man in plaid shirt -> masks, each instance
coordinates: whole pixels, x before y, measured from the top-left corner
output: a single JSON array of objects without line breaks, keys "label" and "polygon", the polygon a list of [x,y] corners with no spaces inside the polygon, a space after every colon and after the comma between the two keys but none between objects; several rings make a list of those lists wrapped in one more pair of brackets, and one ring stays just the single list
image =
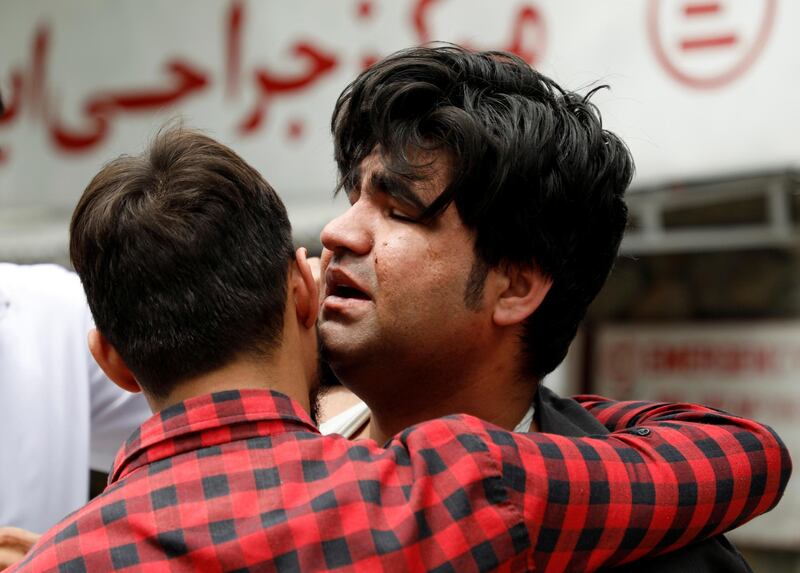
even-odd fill
[{"label": "man in plaid shirt", "polygon": [[[633,174],[633,161],[623,142],[602,127],[599,114],[587,97],[568,92],[512,54],[472,52],[453,46],[415,48],[392,55],[363,72],[338,98],[332,124],[341,187],[352,207],[323,230],[325,288],[320,323],[321,340],[334,373],[370,407],[369,436],[381,441],[416,422],[462,411],[517,431],[537,430],[579,437],[635,425],[664,406],[643,403],[609,404],[587,398],[579,399],[608,429],[571,400],[562,400],[540,386],[540,381],[561,362],[587,308],[604,283],[614,261],[628,217],[623,196]],[[563,508],[545,513],[537,537],[537,568],[585,570],[595,563],[590,553],[606,548],[607,517],[589,525],[582,510],[573,509],[585,483],[572,472],[564,474]],[[704,486],[717,492],[715,503],[707,507],[697,499],[695,484],[684,483],[680,509],[665,521],[644,519],[625,545],[629,550],[643,539],[656,539],[665,547],[694,529],[693,522],[726,512],[716,504],[736,496],[727,449],[698,435],[697,445],[711,458],[716,478],[697,466],[680,468],[680,474],[710,477]],[[643,565],[650,571],[745,571],[749,568],[735,549],[721,536]],[[660,447],[658,458],[664,464],[685,458],[682,441]],[[653,495],[632,493],[631,499],[656,503]],[[744,496],[760,497],[760,485]],[[716,527],[716,516],[699,527]],[[618,563],[624,555],[609,556],[609,564]],[[604,493],[593,496],[596,501],[608,499]],[[783,479],[788,479],[788,458]]]},{"label": "man in plaid shirt", "polygon": [[[408,428],[382,447],[372,441],[355,443],[338,436],[321,437],[308,413],[317,381],[316,345],[317,287],[303,249],[292,253],[290,226],[281,201],[260,175],[229,149],[200,134],[174,129],[162,132],[145,155],[113,160],[90,182],[75,211],[71,226],[71,259],[82,280],[98,329],[90,335],[90,350],[111,379],[127,390],[143,391],[156,414],[136,430],[117,455],[107,491],[48,532],[14,571],[362,571],[594,570],[612,561],[636,558],[726,530],[770,509],[785,487],[786,449],[765,426],[700,407],[638,405],[634,410],[608,402],[595,407],[626,413],[621,432],[598,438],[571,438],[542,434],[514,434],[471,416],[450,416]],[[660,533],[677,515],[686,516],[684,533],[665,542]],[[685,512],[681,502],[689,488],[698,511]],[[718,496],[721,480],[732,479],[732,495]],[[567,540],[578,540],[570,554],[558,551]]]}]

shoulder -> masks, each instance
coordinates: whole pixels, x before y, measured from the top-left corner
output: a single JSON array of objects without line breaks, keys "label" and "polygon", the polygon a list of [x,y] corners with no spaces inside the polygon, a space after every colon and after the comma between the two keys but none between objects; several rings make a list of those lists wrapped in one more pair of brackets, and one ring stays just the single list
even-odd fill
[{"label": "shoulder", "polygon": [[[34,571],[93,570],[87,559],[89,555],[86,551],[87,542],[91,538],[92,554],[97,558],[108,555],[108,551],[101,551],[104,547],[108,549],[118,541],[133,541],[127,521],[128,508],[126,506],[125,492],[117,488],[105,492],[68,516],[44,533],[40,539],[14,571]],[[117,521],[117,528],[112,526]]]}]

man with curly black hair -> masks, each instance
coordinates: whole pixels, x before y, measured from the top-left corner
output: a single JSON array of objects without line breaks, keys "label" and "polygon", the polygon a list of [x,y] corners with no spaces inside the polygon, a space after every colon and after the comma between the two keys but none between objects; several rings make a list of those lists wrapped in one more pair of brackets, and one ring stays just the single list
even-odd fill
[{"label": "man with curly black hair", "polygon": [[[614,262],[628,218],[624,197],[635,168],[626,144],[602,126],[599,112],[590,100],[594,90],[583,96],[566,90],[510,53],[472,51],[451,45],[398,51],[362,73],[340,96],[331,120],[341,188],[352,206],[322,230],[324,287],[319,329],[327,360],[338,378],[370,408],[369,435],[381,441],[413,423],[464,411],[510,430],[585,435],[626,428],[647,437],[638,417],[658,405],[615,404],[579,399],[595,416],[573,400],[561,399],[540,383],[563,360],[587,308],[604,284]],[[561,476],[564,511],[543,515],[541,523],[530,525],[532,541],[553,552],[549,555],[538,554],[537,571],[567,559],[575,571],[588,566],[586,553],[610,540],[600,521],[567,541],[554,533],[580,524],[585,517],[569,510],[585,491],[600,505],[609,504],[596,452],[575,452],[582,466],[578,474]],[[623,548],[655,535],[666,544],[685,535],[703,509],[696,496],[704,470],[688,471],[681,508],[670,523],[632,522],[627,503],[658,503],[638,477],[633,478],[631,497],[619,506],[608,505],[609,520],[625,515],[620,523],[638,528],[639,534],[626,533]],[[721,536],[647,563],[653,571],[745,571],[749,569],[737,551]],[[657,449],[663,463],[696,455],[695,445],[664,444]],[[723,500],[737,495],[728,481],[713,483],[707,483]],[[366,413],[366,406],[358,405],[344,415],[346,424]],[[619,552],[608,560],[612,565],[624,556]],[[700,438],[696,446],[715,448]],[[713,519],[699,528],[714,528]],[[718,460],[729,467],[721,451]]]}]

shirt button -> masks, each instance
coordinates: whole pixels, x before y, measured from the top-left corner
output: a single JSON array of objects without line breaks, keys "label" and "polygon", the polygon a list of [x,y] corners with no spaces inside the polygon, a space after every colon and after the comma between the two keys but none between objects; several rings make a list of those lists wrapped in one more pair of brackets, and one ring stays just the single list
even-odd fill
[{"label": "shirt button", "polygon": [[638,428],[632,431],[634,433],[640,436],[646,436],[650,435],[651,431],[650,429],[646,428]]}]

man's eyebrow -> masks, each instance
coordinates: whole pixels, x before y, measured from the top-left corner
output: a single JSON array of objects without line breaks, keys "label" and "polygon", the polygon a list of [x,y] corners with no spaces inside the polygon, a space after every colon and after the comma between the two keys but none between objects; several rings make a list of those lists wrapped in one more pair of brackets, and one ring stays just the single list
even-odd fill
[{"label": "man's eyebrow", "polygon": [[391,197],[420,211],[424,211],[427,206],[412,189],[408,180],[400,176],[387,171],[376,171],[371,174],[370,183],[372,188],[379,192],[385,193]]}]

